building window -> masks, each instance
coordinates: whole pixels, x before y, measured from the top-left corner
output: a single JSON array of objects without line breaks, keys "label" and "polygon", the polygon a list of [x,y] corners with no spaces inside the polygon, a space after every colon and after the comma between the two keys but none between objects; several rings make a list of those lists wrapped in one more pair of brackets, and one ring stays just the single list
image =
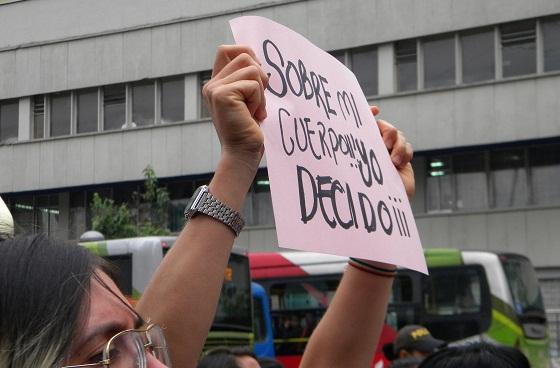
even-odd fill
[{"label": "building window", "polygon": [[417,42],[415,38],[411,40],[406,40],[395,42],[395,57],[397,81],[397,91],[408,91],[417,89]]},{"label": "building window", "polygon": [[485,156],[484,152],[474,152],[470,153],[464,153],[453,155],[453,170],[455,179],[456,193],[456,198],[455,202],[457,210],[472,210],[488,208],[488,195]]},{"label": "building window", "polygon": [[253,226],[274,225],[274,219],[269,179],[266,173],[262,173],[257,175],[252,187],[247,196],[247,199],[242,210],[242,215],[248,225]]},{"label": "building window", "polygon": [[336,50],[338,51],[334,51],[330,52],[331,56],[332,56],[345,66],[346,64],[346,52],[343,50]]},{"label": "building window", "polygon": [[450,155],[432,157],[428,159],[427,196],[427,208],[428,212],[435,212],[460,210],[474,210],[483,209],[488,207],[487,184],[487,179],[485,165],[485,156],[483,152],[469,152]]},{"label": "building window", "polygon": [[427,211],[430,212],[451,211],[453,209],[454,199],[451,163],[451,158],[448,156],[437,156],[428,159],[428,173],[426,187]]},{"label": "building window", "polygon": [[450,86],[455,84],[455,38],[450,36],[423,40],[424,88],[433,88],[437,87]]},{"label": "building window", "polygon": [[79,239],[82,234],[87,230],[86,225],[86,214],[85,191],[73,191],[69,193],[69,200],[68,239]]},{"label": "building window", "polygon": [[560,17],[555,17],[543,21],[542,24],[544,59],[544,71],[549,71],[560,70]]},{"label": "building window", "polygon": [[14,219],[15,229],[17,234],[31,234],[42,233],[62,239],[67,236],[66,228],[59,227],[59,218],[60,214],[58,194],[52,194],[48,195],[41,195],[37,196],[27,195],[25,196],[17,195],[9,199],[10,209]]},{"label": "building window", "polygon": [[10,199],[10,212],[12,213],[14,222],[15,230],[16,234],[31,234],[35,233],[34,218],[34,207],[33,196],[29,195],[24,196],[15,196]]},{"label": "building window", "polygon": [[211,71],[205,71],[207,72],[200,73],[199,76],[199,89],[200,91],[199,96],[201,96],[200,113],[201,118],[207,118],[211,116],[211,115],[205,100],[202,96],[203,96],[201,92],[203,87],[211,78]]},{"label": "building window", "polygon": [[378,65],[377,48],[359,48],[351,51],[351,68],[360,84],[363,91],[366,96],[378,95]]},{"label": "building window", "polygon": [[154,124],[155,110],[155,89],[153,80],[148,82],[141,82],[132,84],[132,122],[137,126],[146,126]]},{"label": "building window", "polygon": [[88,89],[86,90],[77,91],[77,133],[97,132],[98,128],[98,89]]},{"label": "building window", "polygon": [[535,20],[531,20],[507,24],[500,26],[502,51],[502,60],[503,76],[508,77],[536,73],[536,25]]},{"label": "building window", "polygon": [[467,153],[456,153],[444,155],[427,156],[426,199],[426,212],[473,210],[489,208],[521,208],[530,205],[548,206],[560,204],[560,142],[527,146],[475,151]]},{"label": "building window", "polygon": [[44,233],[57,238],[66,238],[58,234],[61,233],[65,233],[65,229],[59,228],[59,218],[60,210],[59,212],[58,194],[54,194],[52,195],[43,195],[35,197],[36,206],[35,210],[36,218],[35,224],[36,228],[35,233]]},{"label": "building window", "polygon": [[0,143],[9,143],[16,142],[18,138],[19,114],[19,100],[15,99],[13,100],[7,100],[0,102]]},{"label": "building window", "polygon": [[126,86],[123,84],[117,84],[103,87],[103,104],[104,119],[103,130],[113,130],[122,128],[126,121]]},{"label": "building window", "polygon": [[174,78],[169,78],[161,80],[161,109],[162,123],[182,121],[184,120],[185,97],[185,91],[184,76]]},{"label": "building window", "polygon": [[532,193],[534,204],[543,205],[560,204],[560,143],[555,144],[545,144],[530,148],[529,152],[529,156],[531,171],[531,175]]},{"label": "building window", "polygon": [[524,149],[507,149],[491,152],[490,163],[494,207],[499,208],[507,208],[524,206],[528,204],[527,177],[525,163],[525,156]]},{"label": "building window", "polygon": [[50,95],[50,136],[55,137],[69,135],[71,131],[71,96],[70,92],[64,92],[62,93],[55,93]]},{"label": "building window", "polygon": [[33,110],[32,133],[32,137],[35,139],[39,139],[44,138],[45,116],[45,99],[46,99],[45,95],[36,95],[33,99]]},{"label": "building window", "polygon": [[494,31],[491,29],[487,30],[465,33],[460,35],[462,55],[462,69],[463,83],[470,83],[494,79],[495,75],[495,62],[494,39]]}]

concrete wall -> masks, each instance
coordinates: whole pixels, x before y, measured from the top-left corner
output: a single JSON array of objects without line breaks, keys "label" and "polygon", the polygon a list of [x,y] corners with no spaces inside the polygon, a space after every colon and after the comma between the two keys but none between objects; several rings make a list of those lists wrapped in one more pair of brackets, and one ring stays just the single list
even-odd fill
[{"label": "concrete wall", "polygon": [[[481,250],[519,253],[528,256],[536,267],[557,267],[560,257],[560,208],[549,208],[547,209],[529,209],[505,211],[495,211],[483,213],[432,215],[416,215],[416,221],[422,242],[423,248],[456,248],[464,250]],[[277,251],[284,250],[277,247],[277,239],[274,227],[254,227],[243,231],[235,243],[239,246],[250,251]]]},{"label": "concrete wall", "polygon": [[[217,44],[232,42],[227,20],[245,14],[262,15],[278,21],[303,34],[323,49],[334,50],[447,32],[560,13],[560,0],[346,0],[239,0],[234,2],[187,0],[25,0],[0,4],[0,99],[180,74],[189,74],[210,69]],[[210,122],[193,120],[185,123],[19,143],[0,147],[0,192],[27,191],[141,179],[141,169],[151,163],[160,177],[212,172],[219,156],[219,145]],[[417,150],[422,150],[559,136],[560,132],[559,73],[504,81],[495,81],[475,86],[459,86],[437,91],[424,91],[380,97],[372,102],[381,105],[382,117],[398,125],[406,134]],[[560,257],[560,208],[542,208],[479,213],[418,216],[417,221],[425,247],[451,247],[515,251],[529,255],[537,266],[556,266]],[[243,232],[235,243],[253,250],[275,251],[277,241],[274,227],[254,227]],[[379,80],[382,95],[394,76],[385,75]],[[423,209],[423,188],[419,186],[414,206]],[[380,48],[380,60],[392,56],[389,43]],[[188,92],[189,106],[195,106],[192,87]]]},{"label": "concrete wall", "polygon": [[472,250],[486,250],[521,253],[527,255],[537,267],[557,266],[560,258],[560,208],[543,208],[539,209],[526,209],[507,211],[495,211],[483,213],[440,215],[417,215],[416,219],[423,246],[427,248],[433,247],[456,248]]},{"label": "concrete wall", "polygon": [[396,124],[404,132],[417,151],[423,150],[514,141],[558,136],[560,132],[560,105],[558,98],[560,87],[560,74],[503,81],[495,81],[476,86],[460,86],[438,91],[425,91],[379,98],[371,101],[381,107],[381,117]]},{"label": "concrete wall", "polygon": [[[0,146],[0,192],[32,190],[141,179],[141,170],[149,163],[153,165],[158,175],[162,177],[212,172],[219,154],[219,145],[211,124],[207,121],[195,121],[190,123],[158,126],[92,135],[85,135]],[[395,123],[406,135],[417,151],[440,148],[483,144],[558,136],[560,132],[560,105],[557,93],[560,89],[560,74],[505,82],[495,82],[474,87],[458,87],[438,92],[420,92],[403,96],[397,95],[372,101],[382,107],[382,118]]]},{"label": "concrete wall", "polygon": [[[73,37],[82,37],[128,29],[144,28],[175,22],[203,20],[208,23],[212,33],[222,36],[229,34],[227,27],[217,16],[224,15],[228,18],[245,13],[261,14],[280,21],[306,35],[320,46],[329,49],[368,44],[480,26],[533,17],[560,12],[560,3],[555,0],[514,1],[508,0],[345,0],[260,0],[216,1],[180,0],[153,1],[149,0],[28,0],[0,6],[0,49],[31,43],[50,42]],[[208,46],[201,37],[196,46]]]},{"label": "concrete wall", "polygon": [[208,120],[185,124],[177,124],[130,130],[110,132],[93,135],[77,136],[33,142],[26,142],[10,145],[0,146],[0,192],[36,190],[142,179],[142,171],[148,164],[152,165],[159,176],[164,177],[213,172],[220,154],[220,145],[212,125]]},{"label": "concrete wall", "polygon": [[193,72],[210,69],[217,44],[233,42],[227,21],[233,17],[245,14],[263,15],[276,20],[300,32],[324,49],[331,50],[439,33],[555,13],[560,13],[560,2],[553,0],[516,1],[513,5],[509,0],[423,0],[356,0],[348,1],[326,0],[286,0],[263,2],[252,0],[237,1],[234,8],[228,2],[200,1],[101,0],[93,2],[85,0],[28,0],[0,6],[0,99],[169,75]]}]

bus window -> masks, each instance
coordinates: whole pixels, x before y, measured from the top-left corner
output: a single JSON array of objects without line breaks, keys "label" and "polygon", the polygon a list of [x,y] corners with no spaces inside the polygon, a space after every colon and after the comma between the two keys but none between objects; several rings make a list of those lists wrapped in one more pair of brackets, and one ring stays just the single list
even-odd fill
[{"label": "bus window", "polygon": [[526,337],[534,339],[542,339],[546,337],[546,316],[539,285],[537,279],[536,274],[530,262],[527,258],[518,255],[504,254],[500,257],[513,299],[514,307],[523,328],[524,333]]},{"label": "bus window", "polygon": [[484,269],[478,265],[471,265],[467,266],[430,268],[430,277],[424,277],[424,284],[423,311],[421,321],[432,333],[435,337],[449,341],[455,341],[479,334],[487,330],[491,320],[491,303],[489,289]]},{"label": "bus window", "polygon": [[480,279],[475,270],[472,269],[465,272],[433,272],[429,284],[429,291],[425,300],[426,313],[437,315],[454,315],[468,313],[475,313],[481,310],[481,292]]},{"label": "bus window", "polygon": [[299,355],[303,353],[307,339],[317,325],[333,297],[339,282],[339,276],[333,279],[322,278],[296,279],[285,282],[271,284],[269,291],[271,304],[271,311],[275,340],[275,350],[278,355]]},{"label": "bus window", "polygon": [[252,319],[250,282],[248,258],[244,256],[236,254],[231,254],[226,271],[219,301],[213,325],[213,330],[233,329],[239,331],[252,331]]},{"label": "bus window", "polygon": [[[409,324],[417,324],[417,311],[419,308],[419,303],[414,301],[414,282],[412,274],[402,274],[403,271],[399,271],[402,272],[396,276],[393,283],[386,319],[386,323],[398,331],[402,327]],[[417,280],[418,275],[414,275]]]},{"label": "bus window", "polygon": [[128,254],[116,255],[110,255],[102,257],[109,262],[116,270],[116,283],[119,288],[123,293],[125,295],[130,297],[133,295],[132,276],[132,254]]},{"label": "bus window", "polygon": [[410,276],[406,275],[397,275],[394,280],[391,294],[389,304],[406,303],[411,303],[413,300],[413,291],[412,280]]},{"label": "bus window", "polygon": [[528,259],[518,256],[501,256],[500,258],[506,275],[514,302],[515,307],[517,314],[522,314],[529,311],[544,311],[544,307],[536,274]]}]

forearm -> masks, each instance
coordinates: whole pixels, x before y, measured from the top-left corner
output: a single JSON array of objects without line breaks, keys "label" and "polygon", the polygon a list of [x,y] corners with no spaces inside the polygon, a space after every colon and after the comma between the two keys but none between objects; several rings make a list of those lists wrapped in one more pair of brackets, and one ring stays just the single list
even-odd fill
[{"label": "forearm", "polygon": [[[204,215],[197,215],[190,220],[177,239],[172,248],[165,257],[138,304],[137,309],[140,314],[164,327],[174,367],[195,367],[214,316],[228,260],[233,243],[234,235],[230,228],[216,220]],[[238,211],[242,208],[244,199],[256,172],[256,166],[227,157],[223,157],[209,186],[210,192],[223,203]]]},{"label": "forearm", "polygon": [[389,297],[392,285],[392,278],[377,276],[349,266],[345,272],[334,298],[318,326],[312,335],[306,349],[301,366],[303,368],[326,367],[368,367],[374,355],[384,321]]}]

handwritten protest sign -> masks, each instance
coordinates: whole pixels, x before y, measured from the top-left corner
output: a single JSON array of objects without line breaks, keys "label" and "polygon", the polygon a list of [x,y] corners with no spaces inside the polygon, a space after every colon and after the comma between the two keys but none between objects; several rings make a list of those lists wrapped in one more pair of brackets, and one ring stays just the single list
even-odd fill
[{"label": "handwritten protest sign", "polygon": [[426,266],[417,230],[402,182],[392,163],[366,99],[354,74],[332,56],[318,48],[298,33],[265,18],[253,16],[234,18],[230,23],[236,43],[252,46],[270,80],[266,92],[268,118],[262,123],[265,139],[265,147],[278,240],[281,247],[363,258],[397,264],[426,273]]}]

